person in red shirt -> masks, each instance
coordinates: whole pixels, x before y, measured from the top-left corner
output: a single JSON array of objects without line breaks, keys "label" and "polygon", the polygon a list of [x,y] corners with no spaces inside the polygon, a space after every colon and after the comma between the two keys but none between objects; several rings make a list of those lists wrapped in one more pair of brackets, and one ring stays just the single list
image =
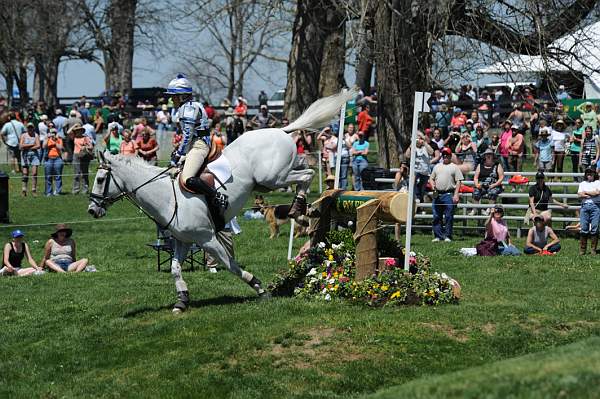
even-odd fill
[{"label": "person in red shirt", "polygon": [[157,152],[159,148],[158,144],[154,137],[152,137],[149,129],[145,129],[142,134],[140,139],[137,144],[137,151],[138,155],[151,165],[156,165],[157,159]]},{"label": "person in red shirt", "polygon": [[215,110],[210,104],[208,101],[205,101],[203,105],[208,118],[209,119],[213,120],[215,115]]},{"label": "person in red shirt", "polygon": [[247,113],[247,105],[242,96],[238,97],[238,103],[234,111],[234,114],[242,117],[245,118]]},{"label": "person in red shirt", "polygon": [[530,112],[534,110],[535,103],[535,99],[531,92],[532,91],[528,88],[527,87],[524,91],[523,99],[524,101],[522,106],[522,110],[526,112]]},{"label": "person in red shirt", "polygon": [[463,114],[461,109],[457,107],[457,108],[454,109],[454,114],[451,119],[450,125],[454,127],[461,127],[466,125],[467,117]]},{"label": "person in red shirt", "polygon": [[373,120],[369,113],[369,105],[365,104],[362,111],[357,115],[358,128],[359,132],[363,132],[368,140],[370,134],[370,130]]}]

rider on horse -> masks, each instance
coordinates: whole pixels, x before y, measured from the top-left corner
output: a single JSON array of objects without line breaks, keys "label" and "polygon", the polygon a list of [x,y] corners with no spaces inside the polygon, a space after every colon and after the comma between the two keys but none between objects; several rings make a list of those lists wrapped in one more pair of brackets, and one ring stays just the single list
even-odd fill
[{"label": "rider on horse", "polygon": [[199,102],[193,101],[192,86],[188,79],[181,74],[169,82],[166,93],[171,96],[174,104],[177,109],[173,119],[182,133],[183,137],[180,146],[172,155],[171,166],[184,165],[180,175],[180,179],[188,190],[203,195],[223,214],[228,205],[228,198],[200,179],[199,174],[204,166],[210,150],[210,128],[207,114],[204,108]]}]

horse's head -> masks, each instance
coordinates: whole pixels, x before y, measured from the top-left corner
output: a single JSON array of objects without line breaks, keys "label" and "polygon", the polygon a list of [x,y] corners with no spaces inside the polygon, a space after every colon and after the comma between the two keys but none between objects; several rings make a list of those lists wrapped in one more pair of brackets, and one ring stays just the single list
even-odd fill
[{"label": "horse's head", "polygon": [[99,152],[99,158],[101,162],[98,168],[90,196],[90,203],[88,207],[88,213],[95,218],[105,217],[107,208],[122,197],[124,193],[113,175],[110,160],[106,158],[102,152]]}]

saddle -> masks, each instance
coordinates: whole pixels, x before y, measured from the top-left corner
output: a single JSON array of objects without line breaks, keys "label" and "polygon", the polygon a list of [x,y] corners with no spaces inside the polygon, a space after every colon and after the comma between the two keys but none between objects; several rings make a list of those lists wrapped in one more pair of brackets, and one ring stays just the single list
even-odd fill
[{"label": "saddle", "polygon": [[[208,168],[209,164],[216,161],[222,154],[221,150],[213,142],[209,153],[196,176],[207,186],[214,192],[211,196],[208,192],[204,194],[207,200],[208,210],[215,226],[216,232],[223,230],[226,223],[219,209],[219,205],[215,204],[214,197],[219,195],[216,190],[215,180],[219,181],[221,187],[227,179],[223,179],[223,177],[228,175],[222,173],[223,165],[219,168],[217,165],[215,173]],[[187,187],[180,174],[178,180],[182,189],[194,195],[203,195]],[[219,162],[219,164],[228,164],[224,157],[225,162]],[[230,174],[230,169],[225,168]],[[218,179],[221,174],[222,179]]]},{"label": "saddle", "polygon": [[[207,169],[207,165],[221,157],[222,151],[213,141],[210,148],[209,153],[196,176],[198,177],[208,185],[215,190],[215,175],[211,171]],[[179,177],[179,183],[182,189],[190,193],[195,194],[195,192],[189,189],[185,186],[185,182]]]}]

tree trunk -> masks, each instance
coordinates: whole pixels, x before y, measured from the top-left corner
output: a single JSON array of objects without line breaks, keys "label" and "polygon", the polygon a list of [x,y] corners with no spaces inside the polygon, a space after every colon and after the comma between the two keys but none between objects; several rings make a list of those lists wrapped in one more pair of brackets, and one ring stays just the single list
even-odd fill
[{"label": "tree trunk", "polygon": [[329,34],[325,42],[324,47],[319,84],[319,97],[329,96],[339,92],[346,85],[344,76],[345,66],[346,45],[345,47],[346,34],[345,21],[343,16],[333,10],[328,12],[328,25],[335,28]]},{"label": "tree trunk", "polygon": [[430,88],[431,48],[427,30],[427,23],[424,23],[419,10],[411,9],[411,0],[397,0],[390,3],[380,4],[374,16],[374,30],[377,96],[377,134],[379,145],[379,162],[382,167],[397,167],[411,138],[414,95],[414,91],[425,91]]},{"label": "tree trunk", "polygon": [[57,93],[58,71],[59,73],[60,55],[55,57],[47,60],[47,62],[44,67],[44,84],[43,99],[49,107],[55,107],[59,105]]},{"label": "tree trunk", "polygon": [[34,101],[45,101],[44,97],[45,89],[45,72],[43,63],[36,57],[34,64],[34,77],[32,94]]},{"label": "tree trunk", "polygon": [[319,86],[324,46],[327,36],[323,19],[325,12],[322,0],[298,0],[297,9],[292,34],[292,45],[288,62],[287,84],[284,105],[284,114],[291,120],[296,119],[319,95]]},{"label": "tree trunk", "polygon": [[19,92],[19,96],[20,106],[23,107],[29,102],[28,83],[27,85],[28,76],[27,65],[20,64],[18,70],[19,71],[14,73],[14,78],[16,82]]},{"label": "tree trunk", "polygon": [[132,87],[132,70],[134,49],[135,16],[137,4],[137,0],[111,0],[110,6],[108,12],[109,18],[109,24],[111,33],[110,48],[104,52],[105,70],[105,84],[107,90],[111,89],[122,92],[129,91]]},{"label": "tree trunk", "polygon": [[365,95],[371,95],[370,91],[372,83],[373,69],[373,51],[375,44],[373,38],[373,21],[374,5],[367,0],[363,0],[361,5],[362,13],[357,38],[357,59],[355,84],[362,90]]},{"label": "tree trunk", "polygon": [[6,75],[4,75],[6,88],[7,96],[7,109],[11,109],[13,101],[13,93],[14,87],[13,72],[11,71],[6,71]]}]

